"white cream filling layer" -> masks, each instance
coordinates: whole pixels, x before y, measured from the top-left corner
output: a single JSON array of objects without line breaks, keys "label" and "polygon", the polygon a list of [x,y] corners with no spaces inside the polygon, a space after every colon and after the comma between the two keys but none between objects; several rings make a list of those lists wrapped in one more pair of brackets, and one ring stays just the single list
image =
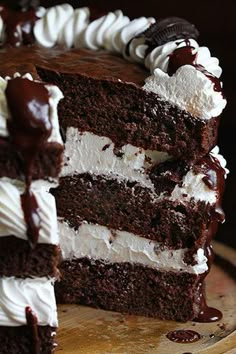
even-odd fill
[{"label": "white cream filling layer", "polygon": [[120,152],[123,156],[119,157],[114,153],[114,143],[107,137],[102,137],[89,132],[80,133],[77,128],[69,127],[66,132],[66,139],[64,157],[64,165],[62,169],[61,176],[65,176],[70,175],[88,172],[92,174],[114,176],[127,180],[136,181],[149,188],[153,189],[153,185],[147,174],[145,173],[145,169],[155,164],[165,161],[171,157],[167,153],[142,149],[129,144],[123,146]]},{"label": "white cream filling layer", "polygon": [[[24,191],[24,184],[18,181],[5,178],[1,178],[0,181],[0,236],[4,236],[13,235],[23,240],[27,240],[27,228],[21,204],[21,195]],[[36,188],[32,187],[32,191],[37,201],[38,207],[38,212],[40,219],[39,239],[38,240],[39,243],[54,244],[59,244],[56,207],[54,197],[47,191],[48,187],[47,182],[45,186],[38,181]]]},{"label": "white cream filling layer", "polygon": [[54,327],[58,327],[57,313],[54,292],[53,280],[45,277],[41,278],[28,278],[24,279],[12,277],[2,277],[0,280],[0,326],[13,326],[11,327],[26,325],[25,307],[29,306],[38,318],[38,325],[44,326],[48,325]]},{"label": "white cream filling layer", "polygon": [[62,252],[62,256],[64,260],[76,258],[76,259],[86,257],[92,260],[102,260],[111,263],[121,263],[126,262],[138,264],[156,269],[162,271],[186,272],[194,274],[202,274],[208,270],[207,259],[204,255],[203,249],[199,248],[195,256],[196,265],[192,266],[187,264],[183,261],[186,249],[171,250],[167,249],[161,250],[159,242],[149,240],[134,234],[128,232],[108,229],[107,227],[93,224],[83,223],[78,230],[74,230],[65,221],[59,221],[60,244]]},{"label": "white cream filling layer", "polygon": [[[204,201],[211,204],[215,203],[217,196],[216,192],[208,187],[203,180],[204,174],[194,174],[191,169],[184,177],[181,186],[176,185],[170,197],[168,197],[163,194],[159,196],[155,193],[154,185],[150,179],[146,170],[153,165],[160,163],[169,159],[170,157],[167,153],[142,149],[129,144],[122,147],[121,151],[123,155],[119,158],[114,152],[114,144],[108,137],[101,137],[89,132],[80,133],[77,128],[69,127],[66,132],[66,140],[64,156],[64,165],[61,173],[61,177],[84,173],[89,173],[92,175],[101,175],[116,179],[120,181],[135,181],[144,187],[148,188],[153,196],[153,200],[163,198],[170,198],[170,200],[187,201],[191,198],[198,200]],[[223,163],[222,156],[217,152],[213,154],[219,161]],[[226,167],[224,162],[222,167]]]}]

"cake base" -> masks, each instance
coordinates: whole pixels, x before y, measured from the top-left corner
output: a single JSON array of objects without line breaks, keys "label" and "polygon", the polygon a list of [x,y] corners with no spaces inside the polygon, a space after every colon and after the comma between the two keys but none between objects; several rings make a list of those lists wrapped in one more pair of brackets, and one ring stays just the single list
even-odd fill
[{"label": "cake base", "polygon": [[[0,326],[0,338],[1,348],[0,350],[1,354],[31,354],[35,352],[34,349],[35,344],[33,340],[33,336],[32,335],[31,330],[28,326],[10,327],[4,326]],[[55,328],[48,326],[37,326],[39,341],[39,353],[47,354],[51,354],[55,347],[54,338],[55,332]]]},{"label": "cake base", "polygon": [[82,258],[80,259],[68,260],[61,263],[60,268],[62,275],[62,280],[56,283],[56,294],[58,303],[76,303],[124,313],[174,320],[183,321],[191,320],[197,316],[199,309],[196,299],[198,298],[197,287],[200,276],[184,272],[180,273],[170,272],[162,272],[136,264],[124,263],[106,263],[102,261],[89,260],[88,258]]}]

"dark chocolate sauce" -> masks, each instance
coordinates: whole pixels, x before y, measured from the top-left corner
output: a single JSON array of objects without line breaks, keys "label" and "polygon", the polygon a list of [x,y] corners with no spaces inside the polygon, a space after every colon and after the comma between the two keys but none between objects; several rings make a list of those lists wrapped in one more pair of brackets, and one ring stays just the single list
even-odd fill
[{"label": "dark chocolate sauce", "polygon": [[27,325],[29,328],[32,334],[33,343],[32,348],[32,354],[39,354],[40,352],[39,344],[38,325],[38,321],[37,317],[33,312],[31,308],[32,307],[27,306],[25,309],[25,313],[26,317]]},{"label": "dark chocolate sauce", "polygon": [[211,242],[212,238],[216,232],[218,227],[218,222],[223,222],[225,218],[224,212],[221,207],[221,198],[224,189],[225,173],[218,160],[211,153],[207,156],[198,161],[198,166],[195,167],[197,173],[201,173],[204,175],[202,179],[208,188],[214,191],[216,195],[216,201],[212,207],[210,211],[209,220],[209,224],[203,236],[205,240],[204,253],[207,258],[207,262],[208,268],[207,272],[200,275],[197,292],[199,295],[197,301],[198,305],[200,309],[198,317],[194,319],[197,322],[212,322],[220,320],[222,317],[222,313],[218,310],[207,306],[205,296],[204,281],[209,272],[213,262],[214,258],[214,254],[212,249]]},{"label": "dark chocolate sauce", "polygon": [[[204,323],[215,322],[221,320],[223,316],[220,310],[210,307],[206,304],[206,301],[205,296],[203,290],[200,294],[201,298],[200,299],[201,306],[201,310],[198,315],[197,318],[193,319],[197,322]],[[202,286],[202,285],[203,284],[199,285]]]},{"label": "dark chocolate sauce", "polygon": [[209,156],[202,159],[201,164],[201,172],[204,174],[203,181],[207,186],[210,189],[216,192],[217,194],[217,199],[215,205],[214,210],[212,210],[212,215],[211,215],[215,221],[222,222],[225,220],[225,215],[221,207],[221,201],[220,197],[223,193],[224,187],[224,176],[225,172],[223,168],[221,166],[219,162],[215,157],[210,154],[209,155]]},{"label": "dark chocolate sauce", "polygon": [[33,27],[37,18],[36,14],[34,9],[25,10],[17,11],[4,7],[0,8],[0,14],[3,20],[5,29],[5,37],[4,45],[15,46],[19,46],[22,44],[26,45],[30,44],[34,42]]},{"label": "dark chocolate sauce", "polygon": [[214,85],[214,91],[218,92],[222,92],[221,84],[219,79],[209,72],[201,65],[196,63],[196,58],[197,54],[195,53],[194,55],[193,50],[194,48],[190,46],[190,42],[186,39],[186,46],[179,48],[176,49],[169,57],[168,73],[169,75],[173,75],[181,66],[186,65],[190,65],[194,66],[197,70],[201,72],[210,80],[211,80]]},{"label": "dark chocolate sauce", "polygon": [[195,342],[201,339],[201,335],[198,333],[194,331],[190,330],[174,330],[176,331],[172,331],[167,334],[166,337],[170,340],[177,343],[190,343]]},{"label": "dark chocolate sauce", "polygon": [[11,143],[16,151],[19,153],[23,161],[26,186],[25,192],[21,196],[21,201],[25,219],[27,226],[27,235],[32,248],[36,245],[38,239],[40,226],[40,219],[37,202],[35,197],[32,193],[30,189],[34,167],[34,162],[50,135],[52,130],[52,126],[49,115],[49,95],[45,86],[41,83],[22,78],[16,78],[8,81],[6,92],[6,96],[8,107],[10,112],[10,116],[8,120],[8,129]]}]

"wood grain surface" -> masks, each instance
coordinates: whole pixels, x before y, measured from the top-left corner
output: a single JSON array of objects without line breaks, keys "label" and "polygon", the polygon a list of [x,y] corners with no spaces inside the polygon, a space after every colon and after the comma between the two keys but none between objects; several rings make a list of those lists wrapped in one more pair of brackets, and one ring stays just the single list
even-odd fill
[{"label": "wood grain surface", "polygon": [[[219,322],[202,324],[193,322],[181,323],[170,321],[161,321],[156,319],[134,316],[132,316],[74,305],[59,305],[59,316],[60,326],[57,337],[58,347],[56,353],[68,354],[72,353],[85,354],[106,354],[110,353],[125,354],[147,353],[154,354],[182,354],[186,353],[190,354],[227,354],[236,354],[236,280],[222,266],[214,265],[207,279],[207,285],[208,305],[219,308],[223,313],[223,319]],[[191,329],[201,334],[202,338],[197,342],[190,344],[180,344],[172,342],[166,338],[166,333],[176,329]],[[236,252],[221,244],[215,243],[215,252],[223,259],[229,260],[230,265],[236,260]]]}]

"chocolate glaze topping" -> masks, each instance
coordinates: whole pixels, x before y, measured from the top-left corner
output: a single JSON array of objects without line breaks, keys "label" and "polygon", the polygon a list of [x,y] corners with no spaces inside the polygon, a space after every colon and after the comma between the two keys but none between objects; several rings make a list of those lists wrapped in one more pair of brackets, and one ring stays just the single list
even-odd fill
[{"label": "chocolate glaze topping", "polygon": [[4,7],[0,7],[0,15],[3,20],[5,28],[5,34],[6,38],[4,40],[4,45],[13,46],[19,47],[21,44],[26,45],[30,44],[34,42],[33,29],[34,24],[37,19],[34,8],[30,8],[26,10],[19,11],[11,9]]},{"label": "chocolate glaze topping", "polygon": [[186,46],[179,48],[178,48],[170,55],[168,69],[168,73],[169,75],[173,75],[181,66],[186,65],[190,65],[194,66],[197,70],[201,72],[210,80],[211,80],[214,85],[214,89],[217,93],[222,91],[220,80],[212,74],[207,71],[202,65],[196,63],[196,59],[197,53],[193,53],[194,48],[190,46],[190,42],[186,39]]},{"label": "chocolate glaze topping", "polygon": [[25,309],[25,313],[26,317],[27,325],[32,333],[32,351],[33,349],[32,354],[39,354],[40,352],[39,343],[38,326],[37,328],[38,322],[37,316],[33,313],[31,307],[27,306]]},{"label": "chocolate glaze topping", "polygon": [[174,330],[176,331],[172,331],[167,334],[166,337],[170,340],[177,343],[190,343],[195,342],[201,339],[201,335],[198,333],[192,330]]},{"label": "chocolate glaze topping", "polygon": [[40,218],[38,212],[38,207],[36,199],[30,189],[31,184],[35,158],[46,142],[52,131],[52,125],[49,116],[49,94],[44,84],[26,79],[22,78],[16,78],[8,81],[6,91],[6,95],[10,116],[8,120],[8,129],[10,136],[10,140],[15,150],[19,153],[22,158],[22,163],[24,164],[26,187],[25,191],[21,196],[22,207],[27,227],[27,235],[32,248],[36,245],[38,239],[40,226]]}]

